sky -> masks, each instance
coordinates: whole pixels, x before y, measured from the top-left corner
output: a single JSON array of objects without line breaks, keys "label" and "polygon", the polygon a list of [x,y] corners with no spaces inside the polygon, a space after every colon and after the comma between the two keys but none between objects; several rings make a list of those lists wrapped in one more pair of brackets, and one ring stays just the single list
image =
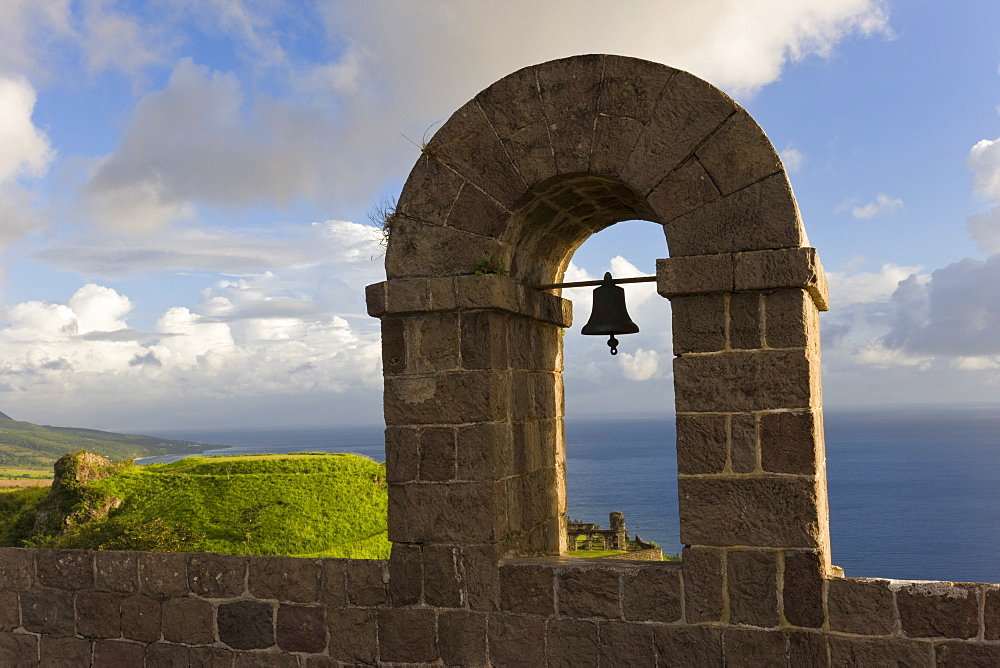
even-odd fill
[{"label": "sky", "polygon": [[[611,53],[645,58],[690,71],[733,95],[761,125],[784,160],[809,235],[830,279],[831,310],[822,315],[824,401],[828,410],[996,402],[1000,394],[1000,10],[995,1],[785,0],[466,2],[438,0],[373,2],[201,0],[5,0],[0,19],[0,410],[20,420],[118,430],[357,425],[381,421],[381,370],[378,322],[365,314],[363,286],[385,279],[380,235],[369,217],[380,201],[397,195],[425,140],[455,109],[500,77],[528,65],[579,53]],[[629,310],[642,331],[623,338],[616,358],[599,338],[578,336],[589,314],[589,290],[565,291],[576,304],[576,326],[564,338],[567,417],[617,413],[671,413],[669,306],[648,284],[628,287]],[[668,255],[661,229],[641,221],[620,223],[590,238],[575,255],[565,280],[655,273],[655,258]]]}]

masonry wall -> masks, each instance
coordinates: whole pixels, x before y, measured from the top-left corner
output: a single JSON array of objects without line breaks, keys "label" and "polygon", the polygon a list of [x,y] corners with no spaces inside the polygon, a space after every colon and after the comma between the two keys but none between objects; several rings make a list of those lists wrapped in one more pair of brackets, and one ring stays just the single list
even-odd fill
[{"label": "masonry wall", "polygon": [[712,567],[694,576],[679,564],[626,563],[552,558],[508,561],[493,569],[457,551],[450,575],[416,560],[394,573],[386,561],[249,557],[223,555],[2,549],[0,553],[0,666],[319,666],[431,662],[444,665],[605,666],[972,666],[1000,666],[1000,586],[987,584],[918,583],[856,578],[814,579],[794,555],[775,562],[752,550],[717,550]]}]

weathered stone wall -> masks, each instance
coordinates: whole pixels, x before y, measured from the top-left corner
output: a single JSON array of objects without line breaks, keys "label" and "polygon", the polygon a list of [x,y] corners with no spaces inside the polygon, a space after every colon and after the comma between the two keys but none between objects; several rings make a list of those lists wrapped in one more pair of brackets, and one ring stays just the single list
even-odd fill
[{"label": "weathered stone wall", "polygon": [[652,665],[685,667],[720,666],[1000,666],[1000,586],[983,584],[920,583],[848,578],[817,579],[810,555],[773,555],[753,550],[715,550],[706,569],[695,570],[669,563],[630,563],[554,558],[509,561],[491,565],[471,553],[453,552],[449,568],[435,553],[410,555],[402,561],[270,558],[215,555],[3,549],[0,553],[0,666],[316,666],[403,663],[459,665],[589,666]]}]

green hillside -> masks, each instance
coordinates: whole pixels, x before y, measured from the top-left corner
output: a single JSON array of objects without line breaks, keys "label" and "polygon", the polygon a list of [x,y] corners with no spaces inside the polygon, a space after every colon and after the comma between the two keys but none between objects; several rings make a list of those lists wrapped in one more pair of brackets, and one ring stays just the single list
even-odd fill
[{"label": "green hillside", "polygon": [[86,429],[44,426],[14,420],[0,412],[0,467],[38,468],[50,466],[65,453],[83,450],[97,453],[116,461],[138,457],[201,452],[205,449],[203,445],[186,441],[176,441],[147,436],[123,434]]},{"label": "green hillside", "polygon": [[193,457],[167,464],[136,465],[79,463],[80,453],[76,453],[77,460],[61,460],[52,492],[41,500],[37,490],[18,490],[0,494],[0,541],[7,545],[28,545],[66,548],[198,551],[238,554],[369,558],[387,558],[390,544],[387,539],[387,494],[384,465],[358,455],[314,453],[225,457]]}]

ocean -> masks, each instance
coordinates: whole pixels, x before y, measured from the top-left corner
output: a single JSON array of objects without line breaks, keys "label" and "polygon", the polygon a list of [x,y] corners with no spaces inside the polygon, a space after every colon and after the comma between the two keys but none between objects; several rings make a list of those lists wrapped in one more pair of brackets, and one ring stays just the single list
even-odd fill
[{"label": "ocean", "polygon": [[[904,579],[1000,582],[1000,408],[934,409],[867,412],[826,410],[825,420],[832,551],[833,561],[850,576]],[[623,511],[629,533],[657,542],[668,554],[680,551],[673,418],[567,419],[567,492],[570,518],[607,525],[609,511]],[[237,454],[310,451],[353,452],[384,462],[384,447],[381,427],[265,430],[207,430],[159,432],[154,435],[215,445],[204,454]],[[164,461],[171,458],[152,458],[143,462]]]}]

